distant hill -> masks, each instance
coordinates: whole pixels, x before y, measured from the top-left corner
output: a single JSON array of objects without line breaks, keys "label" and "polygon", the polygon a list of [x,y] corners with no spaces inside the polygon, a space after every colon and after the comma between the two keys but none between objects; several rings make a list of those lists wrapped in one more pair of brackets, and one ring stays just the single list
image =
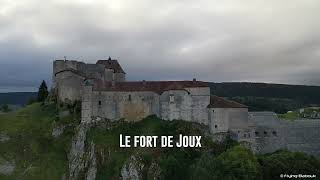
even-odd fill
[{"label": "distant hill", "polygon": [[225,83],[210,83],[211,93],[217,95],[226,97],[243,96],[267,97],[280,98],[285,98],[304,99],[309,101],[320,102],[320,86],[293,85],[279,84],[257,83],[227,82]]},{"label": "distant hill", "polygon": [[320,105],[320,86],[295,85],[277,84],[259,83],[237,82],[227,82],[223,83],[208,83],[211,88],[211,93],[219,96],[228,97],[228,98],[239,102],[249,106],[249,110],[256,111],[274,111],[280,113],[285,113],[286,111],[309,106]]},{"label": "distant hill", "polygon": [[25,105],[28,101],[31,98],[35,98],[37,97],[37,93],[35,92],[12,92],[8,93],[0,93],[0,104],[8,104],[21,105]]},{"label": "distant hill", "polygon": [[[320,86],[293,85],[279,84],[259,83],[239,82],[235,82],[213,83],[208,83],[211,88],[211,94],[213,94],[231,99],[239,102],[249,106],[249,110],[254,111],[274,111],[278,113],[284,113],[289,110],[293,110],[298,108],[312,106],[320,105]],[[32,97],[35,98],[38,94],[35,92],[15,92],[13,93],[0,93],[0,104],[10,104],[23,105],[27,103],[28,99]]]}]

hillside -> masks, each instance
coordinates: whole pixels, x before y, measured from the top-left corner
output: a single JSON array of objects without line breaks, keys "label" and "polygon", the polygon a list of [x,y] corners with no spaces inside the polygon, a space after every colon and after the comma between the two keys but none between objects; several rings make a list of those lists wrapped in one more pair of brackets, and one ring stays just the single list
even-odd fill
[{"label": "hillside", "polygon": [[293,85],[277,84],[260,83],[236,82],[227,82],[225,83],[210,83],[209,85],[211,88],[211,93],[220,96],[226,97],[244,104],[248,106],[250,111],[274,111],[278,113],[285,113],[288,111],[310,106],[320,105],[320,86]]},{"label": "hillside", "polygon": [[[278,177],[279,169],[283,172],[294,173],[319,174],[320,160],[301,153],[293,153],[285,151],[280,151],[273,154],[260,156],[254,155],[251,151],[236,143],[228,138],[222,142],[213,142],[204,125],[177,120],[173,121],[164,121],[152,116],[146,118],[138,122],[115,121],[117,122],[104,121],[91,125],[85,124],[79,125],[79,116],[76,112],[77,106],[58,107],[53,103],[47,103],[43,105],[35,103],[17,111],[0,115],[0,179],[22,179],[31,180],[38,179],[59,180],[63,177],[74,179],[116,179],[132,176],[142,179],[216,179],[227,178],[232,179],[245,176],[245,179],[273,178]],[[180,134],[189,135],[202,135],[202,148],[119,148],[119,137],[120,133],[127,135],[172,135],[176,137]],[[281,164],[277,162],[281,157]]]},{"label": "hillside", "polygon": [[37,97],[37,93],[35,92],[11,92],[9,93],[0,93],[0,104],[4,104],[21,105],[25,105],[31,97],[35,99]]},{"label": "hillside", "polygon": [[217,95],[226,97],[245,96],[265,97],[272,98],[278,98],[299,99],[304,100],[309,102],[320,103],[320,96],[319,92],[320,90],[320,86],[295,85],[278,84],[262,83],[238,82],[226,82],[222,83],[208,83],[211,88],[211,93]]}]

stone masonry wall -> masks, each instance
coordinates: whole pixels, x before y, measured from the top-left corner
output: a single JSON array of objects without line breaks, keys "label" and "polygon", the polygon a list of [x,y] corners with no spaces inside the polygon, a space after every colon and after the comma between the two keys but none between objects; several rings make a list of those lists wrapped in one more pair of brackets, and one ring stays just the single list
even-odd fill
[{"label": "stone masonry wall", "polygon": [[[91,94],[91,116],[115,120],[123,118],[132,121],[140,120],[145,117],[151,115],[156,115],[161,118],[166,120],[181,119],[188,121],[195,121],[201,123],[208,124],[208,114],[207,107],[209,103],[209,95],[196,94],[198,93],[195,87],[191,93],[185,90],[177,90],[165,91],[160,95],[154,92],[144,91],[146,92],[123,92],[101,91],[93,91]],[[173,96],[173,98],[170,101],[170,96]],[[201,88],[200,91],[204,91]]]},{"label": "stone masonry wall", "polygon": [[274,112],[255,112],[249,114],[249,121],[253,121],[255,124],[255,134],[256,148],[257,152],[262,153],[270,153],[280,149],[287,149],[291,151],[296,151],[305,152],[313,155],[320,156],[320,120],[315,119],[289,121],[285,120],[279,120]]},{"label": "stone masonry wall", "polygon": [[248,109],[246,108],[211,108],[207,111],[209,111],[209,126],[212,133],[215,133],[228,132],[229,130],[248,129]]},{"label": "stone masonry wall", "polygon": [[56,86],[55,84],[57,94],[59,99],[64,102],[70,101],[81,100],[81,93],[84,77],[80,76],[69,71],[65,71],[56,75]]},{"label": "stone masonry wall", "polygon": [[123,118],[128,120],[133,121],[139,120],[147,116],[154,114],[158,115],[159,98],[157,94],[152,92],[117,92],[103,91],[101,92],[97,91],[93,91],[92,96],[92,116],[97,117],[107,118],[108,119],[115,120]]}]

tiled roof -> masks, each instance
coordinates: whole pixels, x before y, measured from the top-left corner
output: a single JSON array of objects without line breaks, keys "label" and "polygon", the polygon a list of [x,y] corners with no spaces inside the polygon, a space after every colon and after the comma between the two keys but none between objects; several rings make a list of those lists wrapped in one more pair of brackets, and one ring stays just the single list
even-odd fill
[{"label": "tiled roof", "polygon": [[113,69],[115,73],[125,73],[121,66],[117,60],[112,60],[108,59],[110,60],[99,60],[95,63],[97,64],[101,64],[106,65],[104,66],[108,69]]},{"label": "tiled roof", "polygon": [[248,107],[244,105],[236,102],[234,101],[224,99],[224,98],[213,95],[211,95],[210,100],[210,105],[209,103],[208,108],[246,108]]},{"label": "tiled roof", "polygon": [[83,77],[86,78],[86,75],[83,73],[77,70],[71,68],[67,68],[67,69],[62,70],[55,73],[55,75],[56,75],[63,72],[68,72],[68,71]]},{"label": "tiled roof", "polygon": [[201,87],[208,87],[208,85],[206,82],[198,81],[139,81],[117,82],[113,82],[114,83],[112,86],[112,82],[108,82],[99,81],[95,80],[94,85],[94,90],[101,91],[121,91],[125,92],[138,91],[151,91],[160,94],[164,92],[164,91],[173,90],[184,90],[184,88]]}]

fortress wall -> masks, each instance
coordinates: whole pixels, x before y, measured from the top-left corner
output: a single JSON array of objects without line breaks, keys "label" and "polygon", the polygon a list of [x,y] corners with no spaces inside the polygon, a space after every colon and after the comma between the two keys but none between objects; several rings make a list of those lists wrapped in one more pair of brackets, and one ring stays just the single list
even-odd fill
[{"label": "fortress wall", "polygon": [[210,129],[212,133],[215,133],[226,132],[230,130],[236,130],[238,131],[239,129],[244,130],[248,130],[248,109],[246,108],[211,108],[209,109],[210,117]]},{"label": "fortress wall", "polygon": [[320,119],[309,119],[307,120],[296,120],[292,122],[285,122],[283,126],[284,128],[283,130],[285,135],[286,147],[288,150],[295,151],[299,151],[304,152],[315,155],[319,157],[320,157]]},{"label": "fortress wall", "polygon": [[270,112],[265,112],[263,113],[250,113],[249,120],[254,121],[255,125],[255,130],[256,146],[258,153],[270,153],[280,149],[287,149],[291,151],[299,151],[318,156],[320,156],[320,120],[294,120],[296,121],[279,120],[275,114]]},{"label": "fortress wall", "polygon": [[65,61],[63,60],[57,60],[53,62],[53,74],[54,74],[65,69]]},{"label": "fortress wall", "polygon": [[105,76],[104,74],[105,78],[105,81],[112,81],[114,79],[113,74],[114,74],[114,70],[112,69],[105,69]]},{"label": "fortress wall", "polygon": [[79,62],[78,61],[70,60],[66,60],[65,63],[65,68],[68,69],[72,69],[77,70],[78,64]]},{"label": "fortress wall", "polygon": [[[166,120],[181,119],[188,121],[199,122],[199,123],[208,124],[208,112],[207,107],[210,100],[210,95],[206,94],[207,90],[206,88],[189,88],[188,91],[182,90],[173,90],[167,91],[161,94],[160,99],[160,114],[161,118]],[[170,102],[170,96],[172,96],[174,100]]]},{"label": "fortress wall", "polygon": [[114,73],[114,80],[120,82],[121,82],[125,81],[125,74],[123,73]]},{"label": "fortress wall", "polygon": [[81,98],[81,91],[84,78],[83,77],[73,73],[69,71],[65,71],[58,74],[55,76],[57,83],[56,85],[57,89],[58,97],[62,102],[80,100]]},{"label": "fortress wall", "polygon": [[57,80],[55,75],[56,73],[65,69],[65,64],[64,60],[57,60],[53,62],[53,69],[52,80],[53,84],[52,82],[52,87],[55,88],[57,84],[58,81]]},{"label": "fortress wall", "polygon": [[123,118],[127,120],[132,121],[140,120],[145,117],[151,115],[156,114],[154,115],[159,115],[159,95],[153,92],[109,92],[105,91],[101,92],[94,90],[92,98],[92,115],[94,116],[101,117],[113,120],[115,120]]},{"label": "fortress wall", "polygon": [[81,122],[88,123],[90,123],[92,119],[91,120],[92,114],[92,86],[84,86],[83,89],[83,93],[81,103],[82,103],[81,108]]},{"label": "fortress wall", "polygon": [[104,80],[104,66],[100,64],[96,65],[98,64],[86,64],[83,71],[82,71],[86,76],[87,78],[98,79]]},{"label": "fortress wall", "polygon": [[[187,91],[181,90],[172,90],[164,92],[163,92],[160,97],[160,116],[161,118],[166,120],[183,119],[189,121],[191,121],[192,112],[191,111],[192,100],[191,96],[189,96]],[[170,95],[171,97],[171,103],[170,100]]]}]

